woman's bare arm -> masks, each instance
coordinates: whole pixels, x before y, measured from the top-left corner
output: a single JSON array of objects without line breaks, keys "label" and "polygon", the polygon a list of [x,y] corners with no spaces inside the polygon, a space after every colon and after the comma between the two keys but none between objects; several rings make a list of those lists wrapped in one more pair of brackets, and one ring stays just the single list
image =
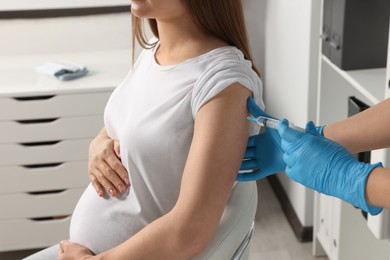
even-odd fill
[{"label": "woman's bare arm", "polygon": [[251,94],[249,90],[239,84],[235,83],[208,102],[201,108],[196,116],[194,134],[189,154],[184,171],[179,198],[173,209],[168,213],[150,224],[138,233],[122,244],[97,256],[102,259],[187,259],[201,252],[207,245],[216,231],[233,185],[242,160],[248,136],[249,124],[246,119],[247,114],[246,101]]}]

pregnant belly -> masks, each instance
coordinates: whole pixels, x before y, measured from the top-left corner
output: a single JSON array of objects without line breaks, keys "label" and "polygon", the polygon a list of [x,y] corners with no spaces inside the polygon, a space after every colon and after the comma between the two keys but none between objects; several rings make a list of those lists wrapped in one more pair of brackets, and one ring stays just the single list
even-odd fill
[{"label": "pregnant belly", "polygon": [[85,246],[91,250],[94,254],[98,254],[109,249],[114,247],[128,239],[145,226],[145,224],[140,215],[140,211],[133,196],[128,192],[117,198],[103,198],[99,197],[91,184],[90,184],[81,197],[73,213],[70,228],[70,240]]}]

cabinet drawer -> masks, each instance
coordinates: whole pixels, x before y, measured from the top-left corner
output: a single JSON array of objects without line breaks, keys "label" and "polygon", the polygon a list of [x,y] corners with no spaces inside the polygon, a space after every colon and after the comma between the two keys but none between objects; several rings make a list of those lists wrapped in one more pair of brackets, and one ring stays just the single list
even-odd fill
[{"label": "cabinet drawer", "polygon": [[94,115],[103,114],[104,108],[107,102],[111,92],[97,92],[95,93],[63,94],[48,96],[16,97],[0,98],[0,120],[21,120],[32,119],[51,118],[71,116]]},{"label": "cabinet drawer", "polygon": [[51,144],[37,145],[7,144],[0,145],[0,166],[11,165],[31,165],[72,161],[77,161],[86,160],[88,157],[88,147],[92,139],[81,139],[79,140],[66,140]]},{"label": "cabinet drawer", "polygon": [[88,161],[76,161],[72,162],[58,163],[32,166],[30,167],[16,166],[0,167],[0,197],[2,193],[30,192],[39,191],[54,190],[70,188],[77,188],[86,187],[89,182],[87,171],[88,171]]},{"label": "cabinet drawer", "polygon": [[42,192],[32,193],[18,193],[4,194],[0,195],[0,208],[2,209],[0,213],[0,220],[13,219],[35,218],[40,219],[55,216],[71,215],[75,207],[77,202],[85,189],[86,188],[79,188],[75,189],[70,189],[66,190],[41,193]]},{"label": "cabinet drawer", "polygon": [[7,121],[0,121],[0,126],[1,132],[0,139],[0,143],[31,142],[55,140],[71,139],[90,138],[95,137],[103,126],[103,115],[96,116],[72,117],[35,120]]},{"label": "cabinet drawer", "polygon": [[42,248],[56,244],[65,239],[69,239],[69,227],[71,218],[69,215],[68,217],[61,219],[37,221],[35,220],[26,219],[8,220],[0,221],[0,251],[5,251],[25,249],[36,248]]}]

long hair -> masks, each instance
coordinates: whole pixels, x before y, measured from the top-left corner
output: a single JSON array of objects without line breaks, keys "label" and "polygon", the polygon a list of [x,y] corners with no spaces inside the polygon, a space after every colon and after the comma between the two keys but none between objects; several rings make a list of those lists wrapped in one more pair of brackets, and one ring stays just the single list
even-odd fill
[{"label": "long hair", "polygon": [[[193,21],[197,25],[204,31],[213,35],[230,45],[236,47],[241,50],[245,58],[246,59],[252,62],[252,68],[260,77],[260,72],[254,64],[251,52],[250,51],[241,0],[181,0],[183,5],[187,10]],[[141,19],[133,15],[132,26],[133,60],[134,58],[134,50],[135,38],[138,42],[143,48],[149,49],[154,47],[158,43],[148,43],[146,37]],[[156,19],[148,19],[149,26],[153,34],[156,38],[159,38],[159,34]]]}]

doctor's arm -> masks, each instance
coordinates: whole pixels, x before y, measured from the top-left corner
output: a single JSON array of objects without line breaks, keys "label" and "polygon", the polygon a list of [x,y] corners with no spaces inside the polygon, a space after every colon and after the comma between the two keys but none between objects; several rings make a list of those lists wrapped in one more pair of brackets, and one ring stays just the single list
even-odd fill
[{"label": "doctor's arm", "polygon": [[389,132],[390,126],[390,97],[372,107],[351,117],[326,126],[323,128],[323,135],[347,148],[350,152],[354,153],[382,148],[390,147],[390,136]]},{"label": "doctor's arm", "polygon": [[[323,130],[323,135],[328,138],[346,147],[350,152],[354,153],[371,150],[390,147],[390,133],[389,135],[390,123],[390,98],[389,98],[353,116],[329,125],[325,126]],[[377,167],[368,176],[366,186],[366,197],[368,204],[388,208],[390,208],[390,169]]]},{"label": "doctor's arm", "polygon": [[[324,127],[323,132],[324,136],[346,147],[350,152],[354,153],[371,150],[390,147],[390,133],[389,135],[390,123],[390,98],[389,98],[371,107],[366,110],[346,119],[337,122]],[[366,198],[368,203],[372,205],[388,208],[390,208],[390,169],[377,167],[368,176],[366,186]]]},{"label": "doctor's arm", "polygon": [[[382,148],[390,147],[390,134],[387,133],[390,128],[390,120],[386,120],[390,117],[390,98],[366,110],[353,116],[335,123],[317,129],[322,129],[322,134],[329,139],[339,143],[353,153]],[[239,174],[237,180],[242,181],[247,181],[256,180],[283,171],[286,166],[281,156],[283,152],[280,148],[280,138],[276,130],[266,128],[264,133],[250,137],[244,160],[241,166],[241,170],[251,170],[251,173]],[[261,116],[272,117],[257,106],[253,99],[249,98],[247,104],[250,113],[255,117]]]},{"label": "doctor's arm", "polygon": [[357,161],[353,155],[342,146],[318,134],[313,122],[308,123],[306,129],[306,133],[296,131],[288,127],[288,122],[284,119],[279,125],[278,130],[282,139],[281,145],[284,151],[283,157],[286,164],[286,174],[292,179],[310,188],[325,194],[337,197],[354,205],[373,215],[378,214],[382,209],[374,206],[389,206],[389,187],[390,173],[389,169],[384,169],[380,163],[372,164]]},{"label": "doctor's arm", "polygon": [[[250,91],[236,82],[202,106],[196,115],[193,139],[183,174],[179,197],[175,205],[171,211],[148,225],[134,236],[118,246],[96,256],[96,259],[188,259],[202,251],[209,243],[217,229],[235,180],[244,153],[249,131],[249,123],[246,119],[247,114],[246,103],[247,97],[251,95]],[[67,248],[60,259],[66,259]]]},{"label": "doctor's arm", "polygon": [[366,188],[366,199],[368,204],[376,206],[390,209],[390,168],[382,168],[378,167],[373,170],[369,175],[367,179]]}]

